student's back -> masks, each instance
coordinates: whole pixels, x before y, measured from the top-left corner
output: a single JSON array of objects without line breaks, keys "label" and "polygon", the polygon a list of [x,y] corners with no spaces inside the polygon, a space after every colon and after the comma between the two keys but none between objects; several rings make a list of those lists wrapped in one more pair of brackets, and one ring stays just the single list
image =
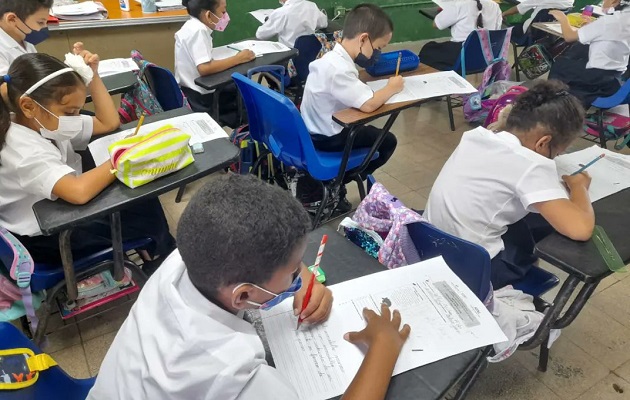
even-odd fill
[{"label": "student's back", "polygon": [[324,28],[328,25],[327,16],[318,8],[317,4],[307,0],[286,0],[281,7],[273,11],[265,22],[258,29],[256,33],[256,37],[261,40],[267,40],[272,38],[277,35],[279,42],[289,47],[293,47],[297,38],[301,36],[313,34],[318,29]]},{"label": "student's back", "polygon": [[[497,3],[491,0],[470,1],[462,1],[446,2],[443,9],[436,17],[434,21],[437,29],[444,29],[451,28],[452,41],[459,42],[464,42],[471,32],[477,28],[478,17],[481,14],[484,29],[497,30],[501,28],[502,21],[500,8]],[[481,7],[481,12],[478,8]]]}]

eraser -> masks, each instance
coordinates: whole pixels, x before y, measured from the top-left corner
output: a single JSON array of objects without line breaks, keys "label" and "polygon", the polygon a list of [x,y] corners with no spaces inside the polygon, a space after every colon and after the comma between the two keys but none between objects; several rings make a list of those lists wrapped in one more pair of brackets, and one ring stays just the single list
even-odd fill
[{"label": "eraser", "polygon": [[191,146],[193,154],[203,153],[205,151],[204,147],[202,143],[197,143]]},{"label": "eraser", "polygon": [[308,266],[309,271],[314,274],[317,281],[323,284],[326,280],[326,276],[324,271],[319,267],[315,268],[314,266],[310,266],[309,268]]}]

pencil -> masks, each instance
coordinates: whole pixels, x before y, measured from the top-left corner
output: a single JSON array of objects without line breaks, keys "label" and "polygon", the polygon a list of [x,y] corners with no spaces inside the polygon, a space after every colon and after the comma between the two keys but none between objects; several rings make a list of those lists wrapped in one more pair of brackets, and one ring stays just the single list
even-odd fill
[{"label": "pencil", "polygon": [[395,76],[397,76],[399,75],[399,71],[402,57],[402,52],[400,52],[399,51],[398,56],[396,71]]},{"label": "pencil", "polygon": [[139,119],[137,126],[132,136],[133,136],[137,135],[144,121],[145,115],[146,114],[142,114],[140,118]]},{"label": "pencil", "polygon": [[327,242],[327,236],[328,235],[324,234],[321,241],[313,268],[313,270],[317,270],[321,261],[322,256]]},{"label": "pencil", "polygon": [[311,297],[315,279],[315,275],[316,274],[312,273],[306,293],[303,299],[299,318],[298,316],[298,321],[296,330],[300,330],[299,329],[303,321],[302,317],[301,316],[302,313],[306,308],[309,302]]},{"label": "pencil", "polygon": [[592,165],[601,159],[605,157],[605,154],[598,155],[595,159],[584,165],[579,169],[570,175],[573,176],[583,172],[585,170]]}]

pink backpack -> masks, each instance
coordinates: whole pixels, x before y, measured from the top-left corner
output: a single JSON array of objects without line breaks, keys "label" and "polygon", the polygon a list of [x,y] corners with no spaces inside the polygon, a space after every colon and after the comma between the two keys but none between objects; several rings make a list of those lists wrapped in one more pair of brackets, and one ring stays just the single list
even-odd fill
[{"label": "pink backpack", "polygon": [[507,90],[507,92],[502,95],[498,98],[492,101],[494,102],[491,108],[483,125],[486,128],[491,124],[495,122],[499,119],[499,114],[504,108],[510,104],[514,103],[517,97],[521,94],[527,91],[528,89],[522,86],[513,86]]},{"label": "pink backpack", "polygon": [[414,222],[418,222],[422,220],[419,214],[403,205],[398,199],[389,193],[381,183],[375,183],[368,194],[360,204],[352,218],[346,218],[339,224],[339,229],[343,228],[346,236],[373,256],[377,257],[380,263],[390,269],[421,261],[420,257],[408,233],[406,225]]},{"label": "pink backpack", "polygon": [[[487,66],[483,74],[482,83],[477,87],[477,92],[463,98],[463,110],[466,122],[475,122],[479,123],[485,120],[490,110],[494,105],[497,100],[488,98],[491,97],[486,92],[489,86],[496,81],[509,80],[511,75],[511,68],[508,61],[508,57],[512,28],[508,28],[501,47],[501,51],[496,59],[493,54],[490,36],[490,31],[486,29],[479,29],[475,31],[478,36],[484,58],[485,58]],[[461,53],[462,76],[466,78],[465,63],[465,48],[463,47]]]}]

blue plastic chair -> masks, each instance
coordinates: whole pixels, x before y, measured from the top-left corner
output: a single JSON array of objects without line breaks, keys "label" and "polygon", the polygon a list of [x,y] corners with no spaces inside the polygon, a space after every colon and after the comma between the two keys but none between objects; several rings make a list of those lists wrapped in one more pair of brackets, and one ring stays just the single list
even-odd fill
[{"label": "blue plastic chair", "polygon": [[[371,148],[353,150],[348,153],[342,152],[325,152],[316,150],[309,133],[299,112],[293,103],[283,95],[259,84],[238,73],[234,73],[232,76],[241,94],[248,114],[250,133],[251,138],[257,142],[264,143],[274,157],[289,167],[293,167],[301,171],[305,171],[314,179],[322,182],[324,189],[324,196],[314,218],[313,225],[317,227],[327,206],[329,198],[334,198],[338,192],[345,175],[352,176],[359,186],[360,193],[364,196],[365,190],[359,174],[364,169],[369,161],[378,157],[378,152]],[[256,167],[261,158],[253,165]]]},{"label": "blue plastic chair", "polygon": [[170,70],[156,65],[151,65],[147,67],[146,72],[148,76],[148,80],[156,98],[164,111],[167,111],[183,107],[184,106],[183,95],[179,86],[174,76]]},{"label": "blue plastic chair", "polygon": [[[36,383],[29,387],[17,390],[6,390],[0,391],[0,397],[4,400],[85,400],[94,383],[96,378],[78,379],[73,378],[63,371],[61,367],[56,366],[41,372]],[[28,348],[34,351],[35,355],[43,352],[12,324],[5,322],[0,322],[0,350],[4,350],[16,348]]]},{"label": "blue plastic chair", "polygon": [[[621,105],[626,105],[630,104],[630,80],[625,82],[623,86],[614,94],[608,97],[599,97],[592,103],[592,107],[597,108],[597,117],[600,146],[603,148],[607,148],[606,144],[607,140],[604,128],[603,121],[604,111]],[[616,150],[621,150],[623,144],[620,146],[615,146]]]}]

